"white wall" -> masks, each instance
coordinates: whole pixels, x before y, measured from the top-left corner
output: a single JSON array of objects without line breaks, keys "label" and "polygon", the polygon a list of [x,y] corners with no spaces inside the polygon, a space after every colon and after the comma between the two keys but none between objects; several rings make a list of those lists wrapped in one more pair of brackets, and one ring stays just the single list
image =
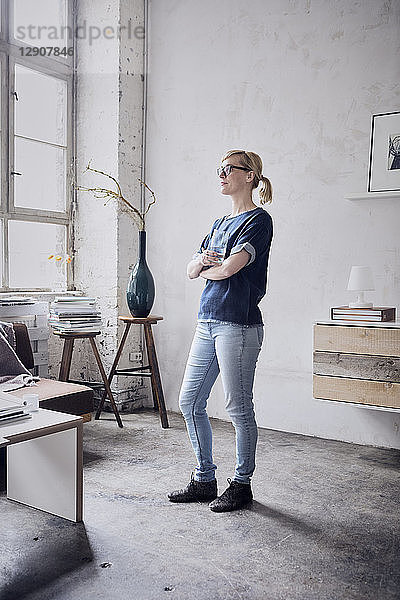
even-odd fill
[{"label": "white wall", "polygon": [[[369,296],[377,304],[398,307],[400,286],[399,201],[389,200],[351,202],[344,199],[345,193],[366,191],[371,114],[399,110],[399,2],[331,0],[255,0],[245,3],[241,0],[150,0],[149,119],[147,155],[147,180],[159,196],[159,204],[151,210],[148,229],[148,258],[158,286],[154,312],[166,317],[155,332],[168,407],[177,410],[179,388],[194,327],[203,281],[185,279],[185,265],[215,218],[231,211],[228,198],[220,197],[215,169],[223,152],[234,147],[254,150],[264,158],[264,173],[272,179],[275,195],[270,210],[276,230],[270,258],[269,289],[261,304],[266,326],[266,338],[259,362],[255,390],[257,418],[260,426],[361,443],[400,447],[398,415],[313,400],[312,396],[312,325],[315,320],[329,318],[329,307],[350,301],[352,294],[346,291],[348,273],[352,264],[371,264],[375,275],[376,291]],[[226,418],[221,384],[217,385],[210,400],[210,415]]]}]

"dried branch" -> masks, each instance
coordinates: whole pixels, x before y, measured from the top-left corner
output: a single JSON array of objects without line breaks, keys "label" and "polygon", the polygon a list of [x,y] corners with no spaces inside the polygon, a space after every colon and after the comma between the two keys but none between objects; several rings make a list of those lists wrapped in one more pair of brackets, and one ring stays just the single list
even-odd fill
[{"label": "dried branch", "polygon": [[138,179],[138,180],[145,188],[149,190],[152,195],[153,199],[149,204],[146,210],[144,211],[143,216],[144,217],[147,213],[152,205],[155,204],[156,200],[156,198],[155,194],[146,183],[139,178]]},{"label": "dried branch", "polygon": [[151,206],[156,203],[156,198],[155,194],[143,180],[139,179],[138,180],[151,194],[153,198],[144,212],[141,212],[128,201],[123,195],[119,182],[111,175],[103,171],[91,167],[91,161],[89,161],[86,170],[101,174],[110,179],[114,182],[117,188],[117,191],[111,190],[107,188],[95,187],[91,188],[74,184],[75,189],[79,191],[85,191],[92,192],[96,198],[107,198],[106,205],[109,200],[113,199],[121,202],[124,208],[128,210],[133,218],[139,230],[145,230],[145,216],[148,212]]},{"label": "dried branch", "polygon": [[90,166],[91,162],[90,160],[87,166],[86,171],[89,171],[87,170],[94,172],[99,173],[111,179],[116,184],[118,191],[120,197],[122,198],[123,196],[122,191],[118,182],[114,177],[109,174],[104,172],[100,170],[95,169]]}]

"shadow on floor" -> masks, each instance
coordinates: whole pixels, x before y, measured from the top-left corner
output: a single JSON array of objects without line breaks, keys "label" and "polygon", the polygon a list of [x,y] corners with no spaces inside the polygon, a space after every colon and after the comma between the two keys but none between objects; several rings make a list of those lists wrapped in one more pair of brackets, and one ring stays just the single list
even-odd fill
[{"label": "shadow on floor", "polygon": [[45,588],[57,580],[83,567],[88,570],[88,563],[93,562],[93,553],[86,532],[84,523],[73,523],[57,517],[49,519],[49,526],[41,530],[39,535],[33,539],[35,545],[23,550],[20,554],[15,553],[15,560],[19,562],[18,568],[13,569],[13,574],[0,593],[1,600],[22,600],[32,593]]},{"label": "shadow on floor", "polygon": [[83,456],[83,466],[85,467],[89,465],[98,463],[107,460],[107,455],[101,453],[89,451],[86,449],[84,449]]},{"label": "shadow on floor", "polygon": [[372,451],[369,455],[368,450],[370,449],[366,449],[363,453],[359,455],[359,459],[363,461],[374,464],[381,468],[394,469],[397,473],[400,469],[400,450],[393,449],[389,450],[383,449],[379,449],[380,451],[379,455],[377,455],[376,451]]},{"label": "shadow on floor", "polygon": [[252,511],[265,517],[284,527],[297,531],[305,535],[313,536],[320,533],[321,529],[305,522],[291,515],[270,507],[257,501],[253,501],[251,509]]}]

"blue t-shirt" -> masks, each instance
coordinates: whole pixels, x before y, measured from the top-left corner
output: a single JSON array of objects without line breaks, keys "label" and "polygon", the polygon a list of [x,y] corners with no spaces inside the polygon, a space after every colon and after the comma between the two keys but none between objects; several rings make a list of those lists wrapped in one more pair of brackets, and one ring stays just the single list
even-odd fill
[{"label": "blue t-shirt", "polygon": [[201,253],[206,249],[212,249],[217,251],[225,258],[244,249],[249,253],[249,261],[243,268],[229,278],[216,281],[207,279],[200,301],[200,307],[198,315],[198,320],[219,321],[244,325],[254,325],[263,323],[262,316],[258,304],[266,293],[268,260],[273,232],[272,216],[260,207],[232,217],[225,216],[215,221],[210,232],[204,239],[197,254]]}]

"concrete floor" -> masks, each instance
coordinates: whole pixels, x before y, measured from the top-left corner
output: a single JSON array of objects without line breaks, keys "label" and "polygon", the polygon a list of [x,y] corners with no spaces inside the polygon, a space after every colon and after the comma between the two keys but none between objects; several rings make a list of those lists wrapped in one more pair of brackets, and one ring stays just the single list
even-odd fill
[{"label": "concrete floor", "polygon": [[[85,523],[75,524],[7,500],[3,491],[0,497],[0,508],[2,518],[0,600],[86,600],[90,599],[125,600],[246,600],[383,600],[400,598],[400,451],[365,447],[267,430],[260,430],[256,472],[253,483],[255,501],[251,509],[225,514],[212,513],[206,504],[176,505],[169,503],[165,493],[188,482],[193,462],[192,453],[180,415],[170,415],[171,429],[161,430],[157,413],[150,411],[124,416],[124,430],[118,429],[110,414],[105,414],[101,421],[92,421],[84,426],[85,494]],[[231,476],[234,451],[234,434],[230,424],[213,420],[219,489],[224,490],[227,477]]]}]

